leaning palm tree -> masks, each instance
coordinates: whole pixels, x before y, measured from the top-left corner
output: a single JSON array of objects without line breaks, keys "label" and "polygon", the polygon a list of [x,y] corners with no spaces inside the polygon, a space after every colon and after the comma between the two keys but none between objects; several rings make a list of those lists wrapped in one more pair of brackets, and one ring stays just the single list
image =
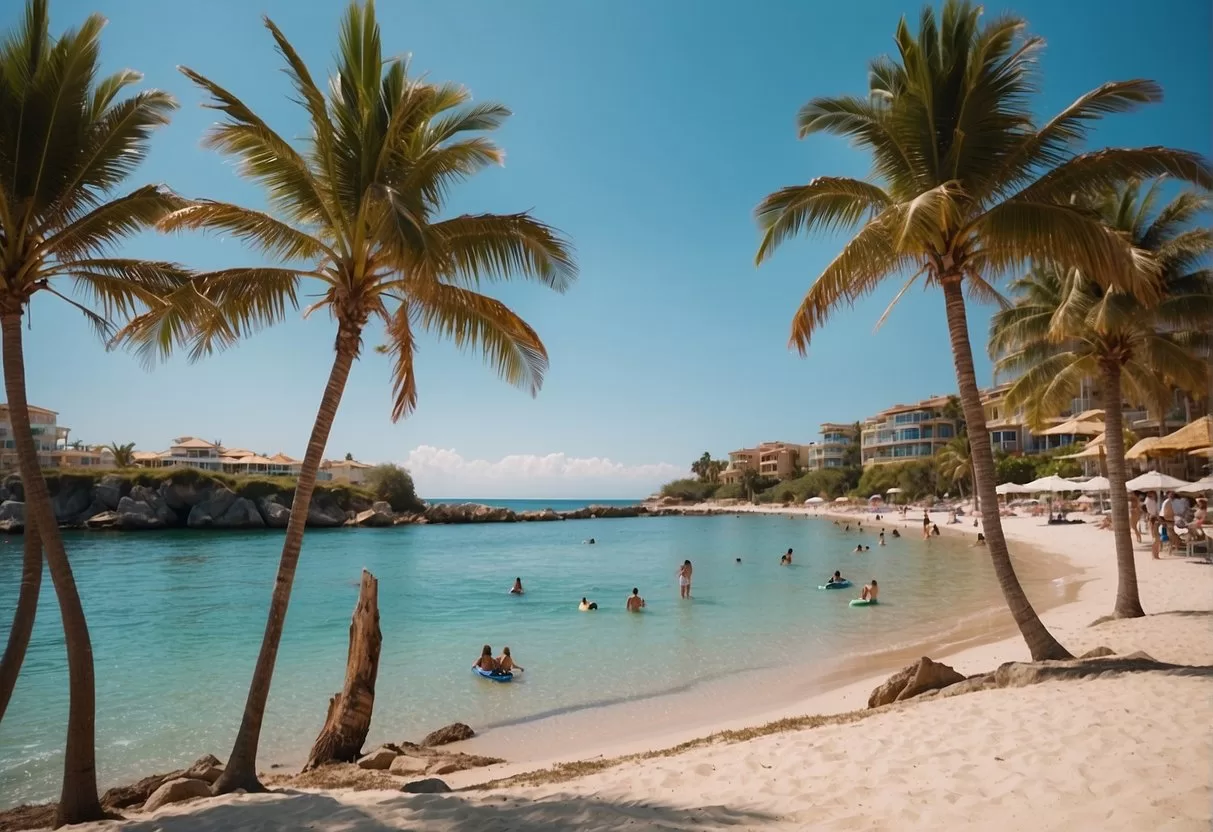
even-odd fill
[{"label": "leaning palm tree", "polygon": [[964,484],[972,479],[972,468],[971,449],[969,441],[964,436],[958,436],[951,440],[937,452],[935,462],[938,475],[941,481],[955,484],[959,490],[961,499],[964,500]]},{"label": "leaning palm tree", "polygon": [[860,228],[811,286],[794,318],[790,341],[802,354],[832,311],[872,292],[894,275],[907,277],[902,294],[918,279],[942,291],[962,406],[972,446],[974,474],[990,554],[1000,587],[1034,659],[1069,655],[1041,623],[1023,591],[1010,560],[997,509],[992,456],[967,333],[965,293],[984,301],[997,296],[990,280],[1037,257],[1077,267],[1101,280],[1148,294],[1151,289],[1130,243],[1104,227],[1097,217],[1070,202],[1073,194],[1095,192],[1131,176],[1169,175],[1210,185],[1213,173],[1200,154],[1158,147],[1078,152],[1092,124],[1106,114],[1126,111],[1161,98],[1160,87],[1145,79],[1108,83],[1082,96],[1042,126],[1036,123],[1031,108],[1040,38],[1024,36],[1024,21],[1007,15],[981,25],[981,9],[965,1],[947,0],[938,14],[925,7],[916,36],[902,19],[895,36],[897,58],[879,57],[870,64],[868,97],[845,96],[813,99],[798,116],[800,136],[826,131],[849,139],[872,154],[874,175],[870,180],[827,176],[769,194],[755,211],[763,235],[756,260],[763,263],[788,238],[806,231]]},{"label": "leaning palm tree", "polygon": [[1159,297],[1148,303],[1128,292],[1103,286],[1076,269],[1062,270],[1044,265],[1012,284],[1015,305],[996,314],[991,323],[990,353],[997,359],[996,372],[1019,376],[1007,395],[1009,407],[1025,406],[1029,421],[1038,424],[1066,408],[1085,379],[1097,379],[1105,415],[1106,458],[1118,568],[1118,587],[1113,614],[1117,617],[1144,616],[1139,599],[1128,508],[1122,402],[1126,399],[1145,404],[1157,414],[1170,410],[1174,386],[1199,395],[1206,384],[1213,328],[1213,280],[1207,267],[1213,244],[1211,232],[1192,223],[1208,209],[1208,199],[1193,193],[1182,193],[1155,211],[1159,185],[1156,181],[1144,194],[1136,183],[1123,186],[1096,204],[1106,223],[1150,255],[1161,271]]},{"label": "leaning palm tree", "polygon": [[134,463],[134,457],[133,455],[135,443],[130,443],[120,444],[115,442],[105,446],[113,454],[115,466],[119,468],[126,468],[131,467]]},{"label": "leaning palm tree", "polygon": [[[102,335],[114,333],[112,321],[144,312],[187,282],[181,269],[172,264],[114,257],[109,253],[121,241],[151,226],[184,202],[165,189],[148,186],[121,195],[117,190],[146,154],[152,130],[166,123],[175,103],[166,93],[152,90],[121,96],[141,75],[127,69],[99,79],[100,33],[106,21],[97,14],[55,39],[50,36],[47,0],[29,0],[23,18],[0,47],[0,328],[3,342],[3,370],[19,467],[26,498],[26,514],[39,536],[62,615],[70,679],[70,699],[62,792],[57,814],[59,824],[102,818],[96,787],[94,736],[95,692],[91,646],[85,618],[35,449],[28,412],[21,323],[34,294],[55,297],[79,310]],[[23,582],[22,593],[37,592],[37,583]],[[19,599],[18,609],[32,614],[33,604]],[[19,662],[24,649],[10,653]],[[8,666],[0,677],[17,671]]]},{"label": "leaning palm tree", "polygon": [[336,76],[323,93],[292,46],[271,20],[265,20],[311,124],[308,143],[297,149],[230,92],[192,69],[181,70],[210,96],[210,105],[226,117],[207,134],[206,143],[239,161],[241,172],[267,189],[272,214],[212,201],[193,205],[164,220],[165,229],[210,229],[234,235],[271,256],[302,265],[231,269],[201,276],[173,305],[138,321],[136,340],[153,355],[182,331],[194,332],[194,357],[233,343],[240,335],[278,320],[295,303],[298,284],[304,277],[319,282],[320,299],[306,311],[325,310],[336,323],[335,355],[298,479],[266,627],[243,717],[225,772],[215,785],[216,793],[262,789],[255,770],[259,735],[317,474],[352,364],[359,357],[367,327],[376,320],[383,324],[383,352],[391,356],[395,399],[391,417],[398,420],[415,408],[417,393],[413,368],[418,329],[451,339],[462,348],[478,350],[506,381],[537,393],[547,365],[546,350],[534,330],[504,304],[476,291],[489,279],[531,278],[561,292],[577,275],[570,247],[556,231],[525,213],[442,216],[450,187],[504,158],[485,133],[496,129],[510,113],[494,102],[468,105],[469,95],[462,87],[411,80],[403,60],[384,60],[373,4],[350,4],[341,27]]}]

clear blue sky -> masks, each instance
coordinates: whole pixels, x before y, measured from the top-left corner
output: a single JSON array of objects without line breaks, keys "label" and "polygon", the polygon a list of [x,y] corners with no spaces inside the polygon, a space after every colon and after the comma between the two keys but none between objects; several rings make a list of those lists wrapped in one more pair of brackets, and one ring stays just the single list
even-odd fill
[{"label": "clear blue sky", "polygon": [[[466,4],[395,1],[378,4],[387,51],[412,54],[413,72],[467,84],[477,99],[502,101],[516,113],[497,137],[507,152],[507,164],[458,189],[453,211],[530,210],[574,238],[581,268],[580,282],[564,297],[527,285],[498,292],[538,329],[551,353],[551,371],[537,400],[503,384],[478,361],[443,344],[424,342],[417,364],[420,403],[416,416],[393,426],[385,358],[367,354],[352,375],[329,445],[329,454],[414,463],[423,491],[530,496],[631,496],[646,493],[664,476],[709,448],[715,454],[764,440],[810,441],[822,420],[854,420],[893,403],[955,389],[940,296],[911,292],[876,335],[872,328],[896,286],[834,317],[804,360],[786,350],[790,316],[811,280],[839,249],[840,238],[814,238],[789,244],[762,270],[755,269],[753,205],[774,188],[826,174],[865,175],[868,160],[835,138],[796,141],[793,115],[813,95],[863,92],[868,59],[887,51],[899,16],[917,16],[918,3],[709,2],[704,0]],[[78,313],[45,295],[34,304],[26,354],[31,402],[58,410],[74,436],[89,442],[135,441],[141,449],[162,449],[176,434],[200,435],[265,452],[302,453],[331,358],[333,327],[326,319],[294,320],[196,366],[178,359],[147,373],[128,354],[104,352]],[[185,63],[236,92],[283,134],[301,136],[305,127],[259,14],[273,17],[319,76],[328,75],[342,2],[52,0],[53,28],[58,31],[97,10],[111,20],[104,34],[104,64],[145,72],[145,84],[172,91],[182,105],[171,126],[156,135],[152,156],[131,183],[163,182],[184,194],[262,206],[261,193],[238,180],[228,162],[200,147],[199,137],[214,117],[174,67]],[[1095,144],[1165,144],[1210,152],[1210,12],[1209,0],[1169,0],[1146,7],[1128,0],[1022,0],[986,6],[1018,12],[1045,40],[1041,114],[1050,114],[1103,81],[1145,76],[1162,82],[1166,103],[1104,122]],[[139,239],[128,251],[206,268],[250,261],[237,244],[200,236]],[[983,381],[990,373],[982,352],[989,309],[970,312]],[[9,0],[0,11],[0,26],[10,27],[23,4]]]}]

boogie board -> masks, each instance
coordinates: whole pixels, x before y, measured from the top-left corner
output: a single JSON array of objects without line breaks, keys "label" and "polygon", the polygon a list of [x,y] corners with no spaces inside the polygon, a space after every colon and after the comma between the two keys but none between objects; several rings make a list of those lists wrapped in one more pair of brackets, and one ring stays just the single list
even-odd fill
[{"label": "boogie board", "polygon": [[850,606],[855,607],[875,605],[879,603],[877,599],[868,600],[860,599],[854,599],[850,601]]},{"label": "boogie board", "polygon": [[513,679],[513,673],[495,673],[488,671],[476,666],[472,666],[472,671],[483,678],[496,682],[511,682]]}]

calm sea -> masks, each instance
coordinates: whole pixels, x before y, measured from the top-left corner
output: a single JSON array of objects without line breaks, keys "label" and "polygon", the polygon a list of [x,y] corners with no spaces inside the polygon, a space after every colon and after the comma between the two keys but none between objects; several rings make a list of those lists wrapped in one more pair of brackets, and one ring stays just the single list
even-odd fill
[{"label": "calm sea", "polygon": [[[985,552],[943,538],[926,543],[908,536],[879,548],[874,529],[861,537],[870,552],[852,553],[860,537],[825,520],[743,515],[308,531],[305,541],[263,732],[261,765],[304,756],[343,677],[349,623],[363,566],[379,577],[383,647],[371,741],[412,739],[454,720],[482,729],[601,702],[659,694],[725,673],[797,663],[811,675],[815,661],[928,638],[1002,603]],[[175,768],[208,751],[224,758],[230,748],[258,648],[281,545],[280,532],[68,533],[67,543],[91,628],[96,662],[98,767],[102,787]],[[65,657],[54,595],[47,577],[34,636],[9,712],[0,727],[0,806],[53,798],[58,790],[67,700]],[[513,685],[494,684],[471,675],[470,666],[484,643],[510,647],[527,672]],[[20,538],[0,542],[0,624],[6,633],[18,592]],[[882,586],[881,607],[862,609],[846,605],[855,592],[816,589],[836,567],[858,583],[877,576]],[[679,601],[675,571],[684,558],[694,561],[694,600]],[[643,616],[624,613],[624,598],[637,585],[650,604]],[[577,501],[494,501],[515,508],[578,507]],[[577,612],[582,595],[600,603],[596,614]],[[789,547],[796,549],[793,567],[779,567],[779,555]],[[507,594],[515,576],[524,581],[525,596]],[[1029,594],[1050,592],[1043,578]]]}]

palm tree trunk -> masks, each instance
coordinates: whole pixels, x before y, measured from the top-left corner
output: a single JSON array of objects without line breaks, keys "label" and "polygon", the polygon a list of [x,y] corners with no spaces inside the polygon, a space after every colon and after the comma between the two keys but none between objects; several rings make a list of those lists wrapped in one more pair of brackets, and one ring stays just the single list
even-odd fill
[{"label": "palm tree trunk", "polygon": [[27,650],[35,620],[40,591],[43,568],[41,540],[32,518],[27,516],[24,530],[22,575],[20,589],[7,644],[3,656],[0,660],[0,721],[2,721],[8,705]]},{"label": "palm tree trunk", "polygon": [[949,276],[942,280],[950,338],[957,377],[959,393],[967,427],[975,484],[974,490],[979,502],[986,543],[1000,588],[1034,661],[1071,658],[1071,654],[1055,639],[1039,619],[1017,579],[1002,529],[996,490],[993,455],[976,379],[969,337],[961,277]]},{"label": "palm tree trunk", "polygon": [[240,789],[251,792],[265,790],[257,776],[256,761],[261,728],[305,529],[312,496],[328,439],[360,341],[360,329],[340,325],[338,333],[335,358],[306,450],[294,496],[262,644],[253,675],[240,727],[224,772],[214,785],[213,794],[224,794]]},{"label": "palm tree trunk", "polygon": [[0,315],[0,335],[3,347],[3,371],[13,433],[25,497],[26,518],[31,519],[40,537],[59,605],[64,629],[69,675],[70,700],[61,795],[56,814],[56,826],[102,819],[109,817],[101,808],[97,793],[95,759],[95,687],[93,658],[86,620],[53,510],[47,485],[39,465],[28,412],[21,327],[22,310],[5,309]]},{"label": "palm tree trunk", "polygon": [[1124,440],[1120,365],[1113,360],[1103,363],[1103,392],[1105,416],[1105,441],[1107,452],[1107,475],[1110,485],[1112,524],[1117,560],[1118,586],[1113,615],[1118,618],[1141,617],[1145,614],[1140,604],[1129,518]]}]

